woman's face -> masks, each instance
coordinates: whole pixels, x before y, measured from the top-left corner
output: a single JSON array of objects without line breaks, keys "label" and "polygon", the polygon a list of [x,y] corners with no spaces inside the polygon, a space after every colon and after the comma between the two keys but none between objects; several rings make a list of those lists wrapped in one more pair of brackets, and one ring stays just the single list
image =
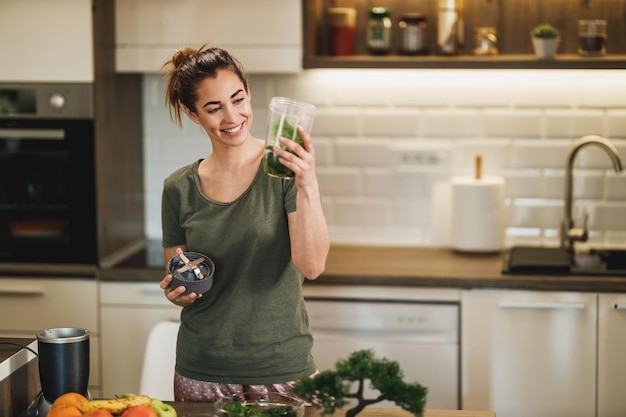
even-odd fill
[{"label": "woman's face", "polygon": [[206,78],[199,84],[197,93],[198,99],[193,110],[184,109],[191,120],[201,125],[207,133],[215,146],[219,143],[229,146],[237,146],[243,143],[248,137],[252,121],[252,114],[250,97],[243,84],[234,72],[222,70],[217,73],[217,78]]}]

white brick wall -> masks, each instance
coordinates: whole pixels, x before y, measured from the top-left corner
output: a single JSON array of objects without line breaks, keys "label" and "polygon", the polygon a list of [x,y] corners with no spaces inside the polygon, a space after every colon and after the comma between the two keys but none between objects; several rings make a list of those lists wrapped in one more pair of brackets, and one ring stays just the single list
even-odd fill
[{"label": "white brick wall", "polygon": [[[508,243],[556,243],[563,210],[565,157],[571,144],[581,136],[594,133],[608,138],[619,150],[626,165],[626,71],[438,70],[309,70],[297,75],[253,75],[251,79],[254,114],[253,135],[263,137],[268,99],[280,95],[303,99],[319,106],[313,132],[318,158],[318,171],[325,209],[333,243],[430,246],[440,243],[433,234],[432,189],[434,184],[455,175],[472,174],[475,154],[483,154],[484,175],[501,175],[507,179]],[[172,170],[210,153],[210,142],[195,124],[187,122],[182,130],[174,126],[163,103],[164,84],[162,77],[149,75],[144,78],[146,225],[149,237],[160,238],[160,193],[163,180]],[[626,246],[626,174],[614,175],[608,156],[600,148],[588,147],[579,152],[574,176],[575,212],[579,217],[582,207],[589,213],[590,243]]]}]

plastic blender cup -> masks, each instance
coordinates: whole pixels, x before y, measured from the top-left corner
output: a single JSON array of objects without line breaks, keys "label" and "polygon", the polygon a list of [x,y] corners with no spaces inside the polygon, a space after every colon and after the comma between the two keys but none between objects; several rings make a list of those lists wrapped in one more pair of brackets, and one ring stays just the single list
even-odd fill
[{"label": "plastic blender cup", "polygon": [[283,97],[273,97],[269,104],[269,110],[266,129],[265,150],[263,164],[265,172],[271,176],[281,178],[293,178],[294,173],[280,162],[279,157],[274,153],[274,148],[279,146],[284,149],[279,142],[279,138],[282,137],[292,140],[303,146],[302,138],[296,127],[302,127],[307,133],[311,132],[312,126],[316,111],[316,107],[309,103],[294,99]]}]

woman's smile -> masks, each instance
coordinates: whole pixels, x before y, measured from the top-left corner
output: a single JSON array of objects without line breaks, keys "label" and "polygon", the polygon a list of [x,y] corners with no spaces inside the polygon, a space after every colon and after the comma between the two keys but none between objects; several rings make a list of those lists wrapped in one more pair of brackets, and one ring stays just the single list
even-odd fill
[{"label": "woman's smile", "polygon": [[232,128],[226,129],[222,129],[222,132],[229,134],[235,135],[241,132],[243,128],[244,123],[242,123]]}]

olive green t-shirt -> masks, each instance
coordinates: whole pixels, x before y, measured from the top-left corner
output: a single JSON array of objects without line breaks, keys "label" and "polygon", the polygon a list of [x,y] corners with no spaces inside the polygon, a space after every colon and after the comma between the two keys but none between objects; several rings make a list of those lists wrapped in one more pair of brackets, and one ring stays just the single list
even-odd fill
[{"label": "olive green t-shirt", "polygon": [[292,180],[283,180],[267,176],[260,165],[252,184],[238,199],[228,203],[212,201],[202,193],[197,173],[200,160],[174,172],[165,180],[162,201],[163,247],[187,244],[189,251],[202,253],[211,258],[215,264],[213,287],[190,306],[182,310],[177,346],[176,371],[185,377],[210,382],[244,384],[268,384],[292,381],[312,374],[316,369],[311,355],[312,341],[301,288],[304,278],[291,261],[287,214],[296,209],[296,189]]}]

